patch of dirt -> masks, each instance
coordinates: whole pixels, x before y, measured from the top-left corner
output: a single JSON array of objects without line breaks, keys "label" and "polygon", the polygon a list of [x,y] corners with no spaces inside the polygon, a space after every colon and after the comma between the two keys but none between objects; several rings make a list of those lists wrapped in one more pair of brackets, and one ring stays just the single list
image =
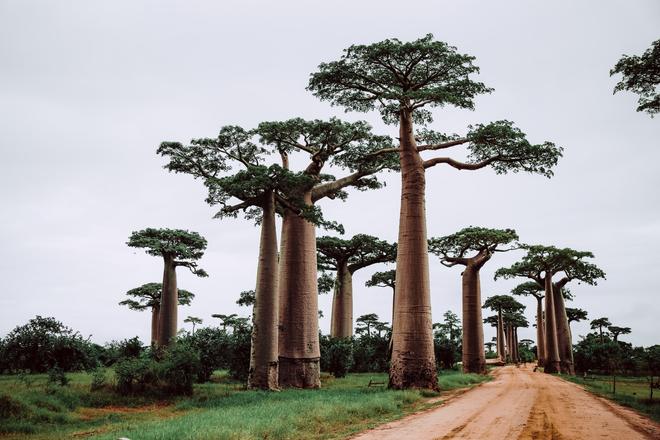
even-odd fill
[{"label": "patch of dirt", "polygon": [[523,440],[580,440],[603,439],[619,440],[660,439],[660,425],[626,408],[592,395],[577,385],[540,372],[534,372],[532,366],[521,367],[507,366],[496,370],[494,380],[466,392],[458,394],[439,407],[395,421],[357,435],[353,440],[397,440],[405,438],[420,440],[454,439]]}]

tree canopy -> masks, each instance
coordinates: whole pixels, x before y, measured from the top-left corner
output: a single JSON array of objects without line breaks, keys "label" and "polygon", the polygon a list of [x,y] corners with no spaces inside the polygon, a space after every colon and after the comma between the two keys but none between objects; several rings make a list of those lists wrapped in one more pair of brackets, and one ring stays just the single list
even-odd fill
[{"label": "tree canopy", "polygon": [[[126,292],[126,296],[133,297],[119,302],[120,305],[126,305],[132,310],[143,311],[141,310],[156,308],[160,307],[162,292],[162,283],[148,283],[130,290]],[[188,291],[182,289],[178,289],[178,305],[189,305],[194,297],[195,295]]]},{"label": "tree canopy", "polygon": [[622,78],[616,85],[613,92],[628,91],[635,93],[639,96],[637,112],[645,112],[652,116],[660,112],[660,94],[657,87],[660,83],[660,39],[653,42],[651,46],[641,56],[635,55],[632,56],[624,55],[610,71],[610,76],[617,74],[621,74]]},{"label": "tree canopy", "polygon": [[513,327],[520,328],[524,328],[529,327],[529,323],[525,317],[524,314],[517,310],[513,311],[514,310],[510,311],[506,310],[503,314],[502,318],[504,323]]},{"label": "tree canopy", "polygon": [[568,281],[575,280],[591,285],[596,285],[598,279],[605,278],[605,272],[593,264],[583,259],[588,258],[594,258],[593,254],[588,251],[578,251],[568,248],[557,248],[553,246],[527,245],[522,247],[527,250],[527,254],[518,262],[507,268],[501,268],[496,271],[494,279],[501,278],[525,277],[533,280],[543,286],[543,273],[563,273],[563,277],[555,284],[561,289]]},{"label": "tree canopy", "polygon": [[470,226],[450,235],[440,238],[433,238],[429,239],[429,252],[439,256],[443,264],[447,266],[453,266],[457,264],[467,265],[470,258],[477,258],[488,259],[495,252],[503,252],[513,249],[505,246],[519,238],[515,231],[511,229],[491,229],[487,228]]},{"label": "tree canopy", "polygon": [[484,301],[483,308],[488,308],[491,310],[501,312],[513,312],[525,310],[525,306],[516,300],[512,296],[506,295],[495,295],[488,298]]},{"label": "tree canopy", "polygon": [[352,273],[360,269],[374,264],[392,262],[396,259],[396,244],[392,244],[373,236],[362,234],[358,234],[347,240],[336,237],[325,236],[317,238],[318,264],[319,269],[325,271],[337,271],[342,264],[348,265],[348,270]]},{"label": "tree canopy", "polygon": [[146,253],[153,256],[160,256],[173,259],[174,266],[182,266],[186,267],[197,276],[204,277],[208,276],[206,272],[202,269],[197,267],[197,262],[203,255],[207,245],[207,240],[196,232],[178,229],[163,229],[147,228],[143,230],[133,232],[129,238],[127,245],[131,247],[144,248]]},{"label": "tree canopy", "polygon": [[603,327],[607,327],[612,325],[608,317],[601,317],[601,318],[595,319],[591,321],[590,326],[591,329],[602,329]]},{"label": "tree canopy", "polygon": [[366,287],[389,287],[394,289],[395,287],[396,270],[388,270],[390,271],[375,272],[370,279],[365,282]]},{"label": "tree canopy", "polygon": [[240,292],[239,299],[235,302],[240,306],[253,306],[256,300],[256,294],[255,290],[248,290]]},{"label": "tree canopy", "polygon": [[587,314],[588,315],[587,311],[583,310],[584,309],[566,307],[566,311],[568,322],[577,322],[588,319],[587,318]]}]

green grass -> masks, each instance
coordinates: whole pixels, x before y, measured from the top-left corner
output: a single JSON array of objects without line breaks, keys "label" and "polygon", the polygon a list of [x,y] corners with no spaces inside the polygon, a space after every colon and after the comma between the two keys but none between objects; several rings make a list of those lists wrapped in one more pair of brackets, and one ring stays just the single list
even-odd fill
[{"label": "green grass", "polygon": [[[0,432],[12,432],[6,435],[8,439],[56,439],[76,436],[98,439],[115,439],[123,436],[132,439],[278,439],[341,438],[387,421],[393,420],[411,412],[439,404],[425,399],[438,394],[418,391],[395,391],[380,387],[367,388],[369,380],[387,382],[387,374],[351,374],[341,380],[323,374],[323,387],[319,390],[287,390],[280,392],[244,391],[240,383],[229,380],[224,373],[216,374],[212,383],[196,385],[194,395],[165,402],[156,402],[147,398],[118,396],[108,388],[90,393],[91,376],[82,373],[70,375],[72,383],[66,387],[47,387],[45,375],[29,376],[33,383],[28,385],[14,376],[0,376]],[[442,390],[466,387],[488,380],[489,376],[467,375],[452,371],[441,373],[439,380]]]},{"label": "green grass", "polygon": [[653,401],[649,401],[649,383],[645,377],[616,377],[616,394],[611,393],[613,389],[611,376],[602,376],[594,375],[592,380],[585,380],[579,376],[560,376],[563,378],[583,386],[589,391],[618,403],[636,410],[650,417],[660,423],[660,390],[654,390],[654,396]]}]

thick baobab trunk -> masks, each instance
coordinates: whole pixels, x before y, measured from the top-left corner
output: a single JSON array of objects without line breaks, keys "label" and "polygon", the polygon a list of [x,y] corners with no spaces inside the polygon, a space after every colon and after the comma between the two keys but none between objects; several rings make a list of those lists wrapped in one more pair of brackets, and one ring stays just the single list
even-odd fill
[{"label": "thick baobab trunk", "polygon": [[176,274],[176,266],[172,257],[164,257],[164,266],[163,285],[158,330],[158,345],[165,347],[172,343],[177,333],[177,318],[178,292]]},{"label": "thick baobab trunk", "polygon": [[[155,347],[158,343],[158,333],[159,319],[160,307],[155,306],[152,307],[151,326],[151,345]],[[161,294],[161,300],[162,298],[162,292]]]},{"label": "thick baobab trunk", "polygon": [[463,371],[466,373],[475,373],[482,374],[486,372],[485,354],[483,349],[484,341],[481,300],[479,269],[473,265],[468,264],[462,274],[462,315],[463,323],[462,346],[462,357]]},{"label": "thick baobab trunk", "polygon": [[569,325],[565,307],[564,299],[560,288],[556,288],[553,286],[555,317],[558,344],[560,361],[560,371],[564,374],[574,374],[573,356],[572,349]]},{"label": "thick baobab trunk", "polygon": [[[279,383],[280,387],[320,388],[320,355],[318,325],[318,301],[316,245],[315,226],[299,216],[289,213],[284,216],[282,227],[282,237],[280,261],[279,298]],[[305,201],[311,205],[311,194],[306,194]]]},{"label": "thick baobab trunk", "polygon": [[543,314],[542,299],[544,298],[540,297],[536,297],[537,301],[537,366],[545,366],[545,346],[544,325]]},{"label": "thick baobab trunk", "polygon": [[501,362],[506,362],[506,341],[504,327],[501,310],[499,310],[498,313],[497,338],[497,344],[498,356]]},{"label": "thick baobab trunk", "polygon": [[337,275],[332,306],[331,327],[331,337],[347,338],[352,336],[353,332],[353,303],[352,280],[352,274],[349,269],[347,263],[343,262],[338,266]]},{"label": "thick baobab trunk", "polygon": [[546,361],[544,367],[544,371],[547,373],[556,373],[560,371],[560,362],[558,342],[556,328],[555,312],[553,288],[551,279],[552,277],[552,273],[546,271],[545,280],[545,328],[546,350]]},{"label": "thick baobab trunk", "polygon": [[278,286],[278,255],[275,216],[275,207],[274,196],[272,192],[267,198],[263,207],[259,256],[255,294],[255,302],[253,308],[253,322],[250,365],[248,379],[248,388],[257,389],[274,390],[278,389],[278,315],[279,311]]},{"label": "thick baobab trunk", "polygon": [[402,185],[397,257],[396,264],[396,287],[393,329],[393,343],[389,377],[389,387],[396,389],[418,388],[438,390],[438,385],[433,342],[425,208],[425,172],[422,160],[416,146],[413,132],[412,115],[409,110],[400,110],[400,157]]},{"label": "thick baobab trunk", "polygon": [[518,363],[520,362],[519,349],[519,343],[518,338],[517,327],[513,327],[513,336],[514,356],[515,362]]}]

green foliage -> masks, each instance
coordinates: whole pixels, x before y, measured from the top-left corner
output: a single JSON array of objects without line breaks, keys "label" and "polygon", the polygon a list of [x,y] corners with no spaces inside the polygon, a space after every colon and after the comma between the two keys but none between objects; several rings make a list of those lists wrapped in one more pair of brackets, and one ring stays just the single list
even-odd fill
[{"label": "green foliage", "polygon": [[390,271],[377,272],[372,275],[372,277],[364,284],[368,287],[389,287],[393,289],[395,288],[395,284],[396,270],[388,270]]},{"label": "green foliage", "polygon": [[437,366],[439,368],[452,369],[462,356],[462,329],[460,320],[456,314],[452,311],[448,311],[443,314],[444,321],[441,323],[433,323],[434,335],[434,348]]},{"label": "green foliage", "polygon": [[106,370],[103,368],[97,368],[92,371],[92,378],[90,386],[90,391],[94,392],[99,390],[105,388],[107,381]]},{"label": "green foliage", "polygon": [[243,381],[247,380],[249,368],[251,348],[251,339],[252,327],[246,324],[240,324],[234,328],[230,340],[228,362],[228,369],[231,377],[235,379]]},{"label": "green foliage", "polygon": [[323,337],[326,339],[321,346],[323,351],[321,355],[321,369],[330,373],[337,378],[345,377],[348,372],[352,368],[354,360],[353,353],[353,341],[349,338],[343,338]]},{"label": "green foliage", "polygon": [[198,352],[200,360],[200,366],[197,377],[198,382],[208,382],[215,370],[229,368],[228,358],[234,355],[232,349],[232,335],[221,329],[213,327],[206,327],[196,331],[194,335],[185,335],[180,338],[185,344],[191,346]]},{"label": "green foliage", "polygon": [[51,385],[67,386],[70,381],[63,369],[57,366],[52,367],[48,372],[48,384]]},{"label": "green foliage", "polygon": [[128,247],[145,248],[148,255],[175,259],[174,266],[184,266],[189,268],[191,272],[201,277],[208,276],[204,270],[197,267],[196,261],[200,259],[203,255],[207,245],[207,241],[200,235],[196,232],[191,232],[186,230],[162,228],[164,229],[147,228],[140,231],[136,231],[132,233],[127,243]]},{"label": "green foliage", "polygon": [[239,296],[239,299],[235,302],[240,306],[244,306],[248,307],[254,305],[256,300],[256,294],[255,290],[249,290],[245,291],[242,291]]},{"label": "green foliage", "polygon": [[99,355],[99,359],[103,365],[110,366],[119,361],[125,359],[139,357],[144,352],[145,348],[139,338],[136,336],[132,338],[119,341],[113,341],[105,345]]},{"label": "green foliage", "polygon": [[345,263],[351,273],[374,264],[392,262],[396,260],[396,252],[397,246],[386,241],[380,240],[376,237],[364,234],[358,234],[347,240],[335,237],[326,236],[317,238],[317,247],[318,255],[317,260],[319,269],[334,271],[338,270],[341,264]]},{"label": "green foliage", "polygon": [[511,296],[507,295],[495,295],[488,298],[484,302],[483,308],[488,308],[493,311],[502,312],[512,312],[521,311],[525,309],[524,305],[517,301]]},{"label": "green foliage", "polygon": [[607,327],[611,325],[613,325],[612,324],[607,317],[600,317],[602,318],[595,319],[591,321],[590,325],[591,329],[599,329],[601,332],[603,327]]},{"label": "green foliage", "polygon": [[622,78],[617,84],[614,89],[614,93],[621,91],[629,91],[639,95],[637,112],[646,112],[652,116],[660,111],[660,94],[657,87],[660,83],[660,40],[656,40],[652,44],[641,56],[634,55],[632,56],[624,55],[610,71],[610,76],[617,74],[621,74]]},{"label": "green foliage", "polygon": [[0,365],[4,371],[12,372],[27,371],[34,373],[48,371],[56,367],[64,371],[74,371],[92,368],[96,365],[95,351],[91,344],[78,333],[65,326],[54,318],[37,316],[22,326],[18,326],[4,338],[0,347],[1,360]]},{"label": "green foliage", "polygon": [[332,292],[336,282],[335,278],[330,274],[326,272],[321,272],[319,276],[317,281],[318,289],[319,294],[326,294]]},{"label": "green foliage", "polygon": [[[160,307],[160,304],[162,292],[162,283],[148,283],[128,291],[125,294],[131,298],[122,301],[118,304],[127,306],[132,310],[140,311]],[[188,291],[179,288],[178,293],[178,305],[189,305],[194,297],[195,295]]]},{"label": "green foliage", "polygon": [[[428,244],[429,252],[441,257],[444,264],[452,265],[455,264],[467,264],[467,258],[482,256],[489,259],[493,252],[510,250],[510,248],[503,247],[518,239],[517,233],[511,229],[491,229],[487,228],[470,226],[450,235],[439,238],[432,238],[428,240]],[[476,253],[476,255],[468,256],[470,252]]]},{"label": "green foliage", "polygon": [[[483,84],[472,80],[470,75],[478,73],[479,69],[472,64],[474,57],[458,53],[457,49],[439,41],[433,41],[433,35],[429,34],[413,42],[402,42],[397,39],[390,39],[368,45],[354,45],[345,50],[341,60],[320,64],[317,72],[311,75],[308,88],[315,96],[351,110],[365,112],[376,109],[380,112],[385,122],[393,124],[398,122],[399,108],[404,105],[412,109],[449,105],[470,109],[474,109],[474,99],[477,95],[492,91]],[[417,110],[415,117],[418,122],[431,122],[430,111]]]},{"label": "green foliage", "polygon": [[512,289],[511,294],[519,296],[533,296],[536,298],[544,298],[544,287],[538,283],[533,281],[529,281],[520,284]]},{"label": "green foliage", "polygon": [[587,311],[583,310],[584,309],[566,307],[566,312],[568,320],[569,323],[573,322],[577,322],[588,319],[587,318],[587,314],[588,315]]}]

